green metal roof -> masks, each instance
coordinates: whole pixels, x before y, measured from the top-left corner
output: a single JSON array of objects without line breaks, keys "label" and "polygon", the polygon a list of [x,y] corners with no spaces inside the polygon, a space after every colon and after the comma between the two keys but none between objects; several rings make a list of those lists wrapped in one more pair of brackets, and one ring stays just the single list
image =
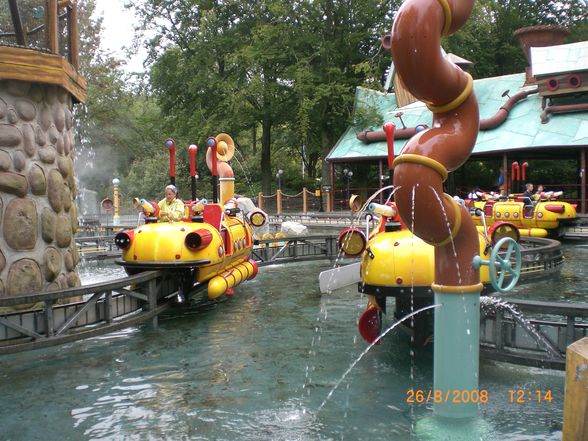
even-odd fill
[{"label": "green metal roof", "polygon": [[[561,146],[588,147],[588,112],[561,113],[552,115],[546,124],[542,124],[540,118],[542,98],[537,94],[533,94],[515,104],[505,122],[491,130],[480,131],[472,154],[497,153],[504,150],[527,148],[541,148]],[[355,99],[355,108],[370,105],[378,109],[384,121],[394,122],[397,127],[402,127],[400,119],[395,117],[396,112],[403,111],[402,119],[407,127],[413,127],[419,124],[432,125],[432,114],[423,103],[419,102],[400,108],[397,107],[396,100],[393,93],[388,94],[364,88],[357,87]],[[495,114],[508,98],[501,95],[508,89],[511,96],[523,88],[525,73],[511,75],[475,80],[474,89],[478,99],[481,119],[489,118]],[[382,159],[387,156],[387,145],[385,141],[366,144],[356,138],[356,131],[350,126],[327,155],[326,161],[351,161]],[[394,147],[395,154],[399,154],[407,140],[395,140]],[[373,127],[368,130],[382,130],[382,127]]]},{"label": "green metal roof", "polygon": [[551,75],[560,73],[575,72],[588,69],[588,41],[583,41],[569,44],[544,47],[530,47],[532,73],[536,76]]}]

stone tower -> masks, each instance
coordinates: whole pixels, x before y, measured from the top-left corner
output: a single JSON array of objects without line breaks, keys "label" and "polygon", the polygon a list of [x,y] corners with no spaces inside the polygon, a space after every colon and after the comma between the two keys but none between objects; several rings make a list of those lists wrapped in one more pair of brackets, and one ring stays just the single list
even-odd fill
[{"label": "stone tower", "polygon": [[[81,285],[76,269],[79,256],[73,236],[77,228],[77,209],[74,201],[76,193],[73,162],[73,104],[85,100],[86,82],[77,72],[78,53],[77,10],[74,1],[49,0],[23,3],[20,11],[18,3],[0,0],[9,4],[10,17],[1,17],[3,30],[12,27],[14,34],[0,38],[0,297],[33,292],[57,290]],[[33,18],[44,20],[32,27]]]}]

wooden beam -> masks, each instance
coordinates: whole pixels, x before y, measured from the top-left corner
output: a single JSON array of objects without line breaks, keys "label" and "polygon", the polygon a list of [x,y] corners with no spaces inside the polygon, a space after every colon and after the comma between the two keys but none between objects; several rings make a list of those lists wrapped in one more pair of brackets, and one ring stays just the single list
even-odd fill
[{"label": "wooden beam", "polygon": [[59,42],[58,19],[58,4],[57,0],[46,0],[46,15],[45,13],[47,47],[51,52],[56,54],[59,53]]},{"label": "wooden beam", "polygon": [[565,389],[564,406],[563,441],[584,441],[588,439],[588,395],[586,392],[588,388],[588,337],[584,337],[568,346],[566,353],[566,368]]},{"label": "wooden beam", "polygon": [[60,55],[50,54],[29,49],[0,46],[0,80],[18,80],[36,83],[53,84],[61,87],[71,93],[75,102],[85,102],[87,89],[87,84],[84,78]]},{"label": "wooden beam", "polygon": [[15,32],[16,43],[21,46],[27,46],[26,38],[26,34],[23,27],[18,7],[17,0],[9,0],[9,6],[12,20]]},{"label": "wooden beam", "polygon": [[69,51],[69,60],[72,65],[75,69],[79,69],[79,33],[78,14],[77,5],[74,1],[73,3],[68,1],[67,3],[70,3],[69,8],[68,19],[67,23],[68,27]]}]

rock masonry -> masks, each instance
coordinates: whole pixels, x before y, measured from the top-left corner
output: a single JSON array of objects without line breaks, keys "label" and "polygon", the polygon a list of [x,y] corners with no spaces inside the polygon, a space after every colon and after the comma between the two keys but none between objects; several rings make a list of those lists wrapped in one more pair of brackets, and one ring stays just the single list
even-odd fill
[{"label": "rock masonry", "polygon": [[74,139],[71,95],[67,91],[55,86],[19,81],[0,81],[0,296],[10,296],[26,293],[57,290],[80,285],[80,279],[75,269],[80,258],[74,239],[74,233],[78,228],[77,209],[75,202],[76,188],[74,179],[73,154]]}]

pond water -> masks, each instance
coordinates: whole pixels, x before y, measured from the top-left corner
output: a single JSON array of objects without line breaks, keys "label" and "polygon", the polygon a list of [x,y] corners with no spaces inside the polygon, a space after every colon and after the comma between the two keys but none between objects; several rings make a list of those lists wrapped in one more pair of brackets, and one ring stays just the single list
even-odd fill
[{"label": "pond water", "polygon": [[[366,346],[357,331],[357,319],[367,303],[352,287],[321,296],[318,287],[318,273],[331,265],[324,263],[299,263],[261,268],[257,278],[238,287],[235,295],[209,307],[175,310],[161,318],[158,331],[147,325],[62,346],[0,357],[0,438],[6,441],[63,440],[417,440],[414,430],[418,421],[432,413],[430,405],[407,402],[409,391],[426,391],[432,388],[432,347],[413,351],[408,336],[395,331],[387,335],[381,345],[373,347],[336,389],[324,406],[320,405]],[[484,440],[560,440],[563,417],[564,373],[491,362],[480,361],[480,392],[487,391],[488,401],[480,406],[480,416],[491,429]],[[519,288],[515,295],[584,302],[588,293],[587,270],[588,248],[577,244],[565,248],[567,259],[560,278],[533,287]],[[103,262],[90,262],[79,269],[86,284],[115,277],[121,270]],[[550,400],[533,400],[520,404],[512,401],[511,391],[550,391]]]}]

